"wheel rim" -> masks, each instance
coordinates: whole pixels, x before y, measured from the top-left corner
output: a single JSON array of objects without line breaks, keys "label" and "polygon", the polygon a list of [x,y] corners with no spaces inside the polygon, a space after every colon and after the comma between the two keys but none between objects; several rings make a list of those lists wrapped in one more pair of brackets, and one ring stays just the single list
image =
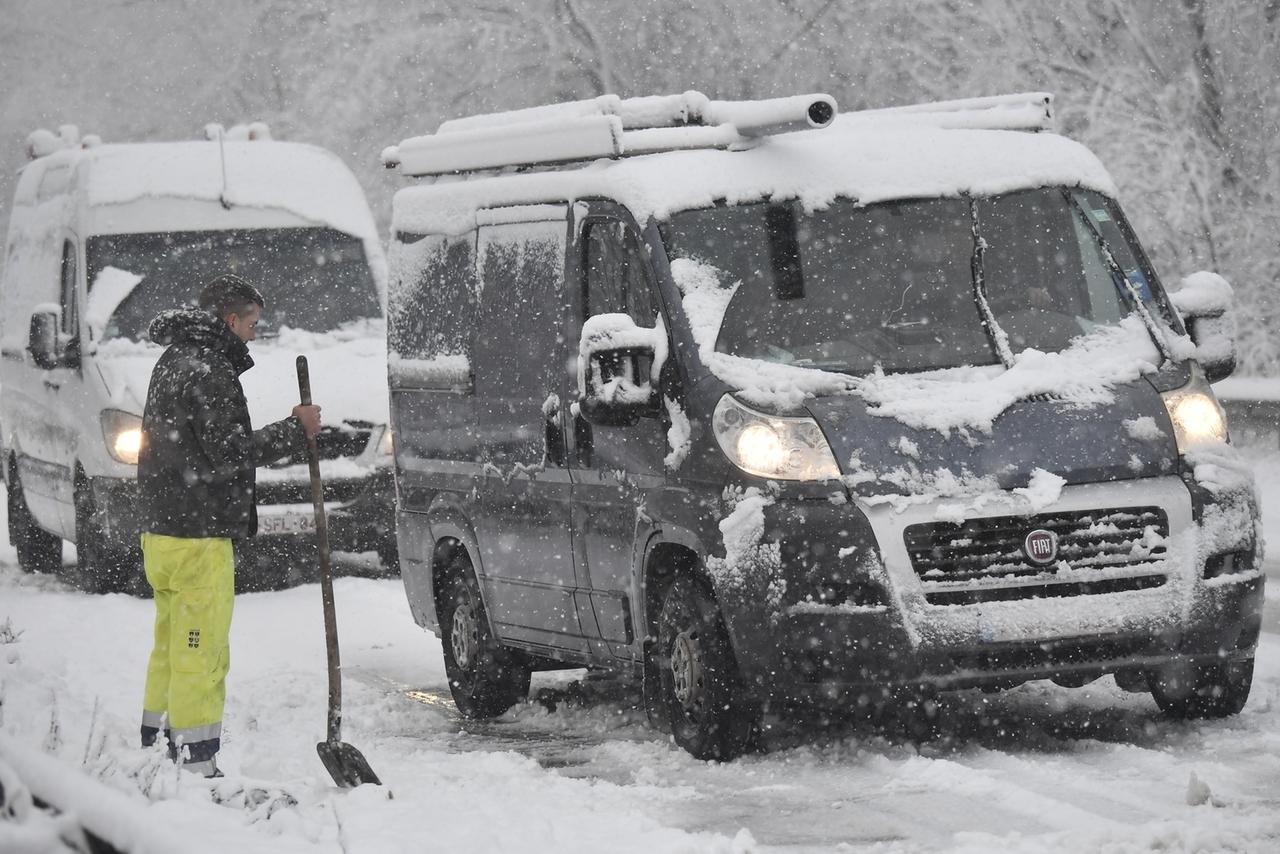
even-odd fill
[{"label": "wheel rim", "polygon": [[700,645],[696,635],[686,631],[678,634],[674,640],[671,653],[672,686],[676,699],[686,711],[692,711],[701,706],[704,690],[702,659]]},{"label": "wheel rim", "polygon": [[461,602],[454,608],[450,640],[453,656],[460,668],[468,669],[476,655],[479,645],[479,637],[478,622],[470,602]]}]

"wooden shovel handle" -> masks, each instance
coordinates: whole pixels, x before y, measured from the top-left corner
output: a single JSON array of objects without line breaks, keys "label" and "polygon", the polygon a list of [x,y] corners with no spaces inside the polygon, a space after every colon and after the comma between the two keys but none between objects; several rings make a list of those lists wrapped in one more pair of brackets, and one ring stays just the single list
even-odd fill
[{"label": "wooden shovel handle", "polygon": [[[307,440],[311,490],[315,518],[327,654],[329,701],[327,717],[327,741],[332,744],[341,741],[341,669],[338,642],[329,544],[316,437],[308,435]],[[305,356],[298,355],[296,362],[300,399],[303,406],[312,404],[308,364]]]}]

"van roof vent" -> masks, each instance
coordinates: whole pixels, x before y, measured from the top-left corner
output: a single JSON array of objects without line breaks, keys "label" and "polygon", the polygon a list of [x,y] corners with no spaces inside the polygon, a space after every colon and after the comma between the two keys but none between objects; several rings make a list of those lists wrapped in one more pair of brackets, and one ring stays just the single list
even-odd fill
[{"label": "van roof vent", "polygon": [[268,125],[264,122],[257,122],[237,124],[228,129],[219,123],[209,123],[204,126],[204,139],[212,141],[223,139],[229,141],[250,141],[261,140],[268,141],[273,138]]},{"label": "van roof vent", "polygon": [[33,160],[61,151],[80,148],[85,149],[101,144],[101,139],[98,135],[92,134],[81,136],[77,126],[69,124],[60,125],[56,133],[43,128],[31,132],[26,139],[26,151],[28,159]]},{"label": "van roof vent", "polygon": [[409,138],[382,151],[382,163],[409,176],[433,176],[518,166],[541,166],[606,157],[610,158],[685,149],[742,147],[763,136],[830,126],[837,113],[836,101],[827,94],[802,95],[754,101],[717,101],[693,90],[682,94],[623,99],[615,95],[511,111],[479,115],[443,122],[434,134]]}]

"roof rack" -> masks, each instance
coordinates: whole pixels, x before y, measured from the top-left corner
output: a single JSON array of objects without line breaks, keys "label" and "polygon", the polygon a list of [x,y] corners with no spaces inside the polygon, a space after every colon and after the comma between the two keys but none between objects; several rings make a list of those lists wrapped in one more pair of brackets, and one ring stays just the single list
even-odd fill
[{"label": "roof rack", "polygon": [[622,99],[615,95],[511,111],[479,115],[442,122],[435,134],[409,138],[382,151],[382,164],[410,176],[433,176],[521,166],[547,165],[607,157],[611,158],[675,150],[745,146],[763,136],[830,126],[838,110],[833,97],[821,93],[754,101],[717,101],[693,90],[682,94]]},{"label": "roof rack", "polygon": [[1054,131],[1053,94],[1044,92],[1026,92],[1002,95],[922,103],[902,106],[865,110],[844,114],[842,124],[862,123],[918,125],[945,128],[996,129],[1001,130]]}]

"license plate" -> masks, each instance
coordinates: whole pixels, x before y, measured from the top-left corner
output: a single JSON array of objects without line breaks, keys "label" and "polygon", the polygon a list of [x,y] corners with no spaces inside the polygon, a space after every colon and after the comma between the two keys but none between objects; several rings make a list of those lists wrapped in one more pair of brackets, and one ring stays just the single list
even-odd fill
[{"label": "license plate", "polygon": [[282,513],[270,513],[259,516],[258,535],[279,535],[311,533],[316,529],[314,512],[284,512]]}]

